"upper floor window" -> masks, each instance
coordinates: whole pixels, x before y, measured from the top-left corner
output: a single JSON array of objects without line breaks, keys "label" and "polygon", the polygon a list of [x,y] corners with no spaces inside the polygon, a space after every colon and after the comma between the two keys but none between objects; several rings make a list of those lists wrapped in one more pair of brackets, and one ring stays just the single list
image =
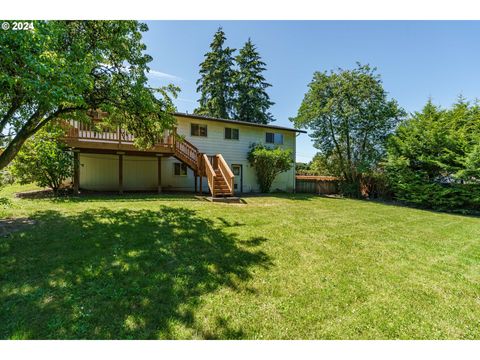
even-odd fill
[{"label": "upper floor window", "polygon": [[198,136],[207,137],[207,125],[199,124],[191,124],[191,136]]},{"label": "upper floor window", "polygon": [[177,162],[175,163],[174,164],[174,175],[179,176],[186,176],[187,174],[187,168],[186,164]]},{"label": "upper floor window", "polygon": [[225,139],[239,140],[239,129],[235,128],[225,128]]},{"label": "upper floor window", "polygon": [[283,144],[283,134],[277,133],[271,133],[267,132],[265,141],[266,143],[275,144]]}]

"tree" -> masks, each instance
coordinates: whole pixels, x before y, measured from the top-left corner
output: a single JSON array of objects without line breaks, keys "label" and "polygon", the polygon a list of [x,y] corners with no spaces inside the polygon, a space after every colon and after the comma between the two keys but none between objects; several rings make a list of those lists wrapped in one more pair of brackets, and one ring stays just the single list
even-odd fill
[{"label": "tree", "polygon": [[325,156],[321,153],[317,153],[313,158],[310,164],[311,173],[324,176],[337,176],[342,171],[338,167],[338,162],[334,154],[328,157]]},{"label": "tree", "polygon": [[235,94],[234,107],[235,118],[239,120],[256,123],[267,124],[274,120],[272,114],[267,111],[274,104],[270,99],[265,89],[271,86],[265,79],[262,74],[266,69],[266,65],[262,60],[254,44],[249,39],[236,57],[236,62],[239,69],[235,72],[234,85]]},{"label": "tree", "polygon": [[233,98],[233,87],[232,83],[234,74],[233,65],[233,54],[235,49],[223,46],[226,39],[225,34],[220,26],[215,34],[212,43],[209,45],[211,50],[204,55],[205,59],[200,65],[200,73],[201,77],[197,81],[197,92],[201,92],[201,96],[198,101],[200,106],[194,111],[197,114],[229,119],[232,112]]},{"label": "tree", "polygon": [[282,149],[278,147],[272,148],[268,148],[260,144],[254,144],[251,148],[248,154],[248,159],[250,163],[255,169],[259,183],[261,192],[265,194],[269,192],[273,182],[278,174],[288,171],[293,166],[293,154],[291,149]]},{"label": "tree", "polygon": [[436,106],[429,100],[422,111],[415,113],[400,125],[393,136],[389,140],[387,150],[387,158],[385,165],[387,176],[396,198],[410,203],[440,210],[469,209],[480,209],[480,107],[476,104],[472,105],[460,99],[451,109],[444,110]]},{"label": "tree", "polygon": [[375,74],[376,69],[366,65],[357,64],[356,69],[325,72],[315,72],[313,79],[299,109],[296,117],[291,119],[298,127],[309,128],[314,131],[311,136],[314,140],[314,146],[330,161],[334,161],[340,175],[348,185],[351,195],[360,196],[360,182],[362,175],[373,170],[384,154],[384,147],[387,136],[391,134],[397,124],[404,115],[404,111],[398,107],[396,100],[388,100],[379,75]]},{"label": "tree", "polygon": [[25,142],[23,146],[12,163],[12,172],[21,184],[34,183],[42,187],[50,187],[56,194],[64,181],[73,175],[73,155],[59,139],[63,135],[63,130],[57,127],[48,126],[38,132]]},{"label": "tree", "polygon": [[149,30],[146,25],[135,21],[35,21],[33,31],[0,31],[0,47],[2,51],[2,60],[0,64],[0,128],[5,148],[0,157],[0,170],[8,165],[20,150],[25,141],[49,123],[57,119],[72,119],[88,121],[88,110],[98,109],[109,114],[103,121],[116,126],[120,124],[135,136],[137,147],[151,147],[163,130],[173,126],[175,122],[173,115],[174,107],[170,96],[175,96],[178,89],[172,86],[160,89],[151,89],[147,83],[148,64],[151,60],[150,56],[144,53],[146,47],[141,40],[141,32]]}]

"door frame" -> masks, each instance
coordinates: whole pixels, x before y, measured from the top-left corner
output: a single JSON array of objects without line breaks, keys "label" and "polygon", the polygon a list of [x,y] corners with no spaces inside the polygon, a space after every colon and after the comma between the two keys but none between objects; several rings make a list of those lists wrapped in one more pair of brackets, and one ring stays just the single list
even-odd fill
[{"label": "door frame", "polygon": [[243,165],[241,164],[231,164],[232,170],[233,173],[233,168],[234,166],[238,166],[240,169],[240,184],[239,189],[240,187],[240,193],[243,193]]}]

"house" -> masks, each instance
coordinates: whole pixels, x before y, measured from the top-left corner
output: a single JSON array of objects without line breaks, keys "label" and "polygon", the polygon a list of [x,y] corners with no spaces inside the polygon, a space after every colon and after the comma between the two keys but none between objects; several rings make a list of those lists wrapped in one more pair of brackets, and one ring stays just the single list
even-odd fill
[{"label": "house", "polygon": [[[241,121],[178,113],[174,113],[178,125],[173,131],[164,135],[152,149],[140,150],[133,145],[133,136],[120,129],[99,131],[86,124],[73,121],[69,122],[64,140],[74,152],[76,163],[73,182],[75,190],[79,189],[109,191],[154,190],[160,192],[165,190],[178,191],[196,191],[208,192],[215,196],[231,196],[239,193],[258,192],[259,188],[254,169],[248,161],[246,157],[252,143],[270,144],[292,149],[295,158],[296,134],[306,131],[272,125],[264,125]],[[295,187],[295,171],[293,163],[292,170],[278,175],[271,189],[292,192]]]}]

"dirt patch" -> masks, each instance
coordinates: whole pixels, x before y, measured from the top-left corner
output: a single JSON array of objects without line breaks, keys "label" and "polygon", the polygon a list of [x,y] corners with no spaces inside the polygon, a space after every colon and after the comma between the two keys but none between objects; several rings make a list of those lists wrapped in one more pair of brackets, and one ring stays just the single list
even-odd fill
[{"label": "dirt patch", "polygon": [[28,227],[36,224],[35,220],[34,220],[27,218],[15,218],[13,219],[0,219],[0,237],[5,236],[13,232],[22,230]]}]

